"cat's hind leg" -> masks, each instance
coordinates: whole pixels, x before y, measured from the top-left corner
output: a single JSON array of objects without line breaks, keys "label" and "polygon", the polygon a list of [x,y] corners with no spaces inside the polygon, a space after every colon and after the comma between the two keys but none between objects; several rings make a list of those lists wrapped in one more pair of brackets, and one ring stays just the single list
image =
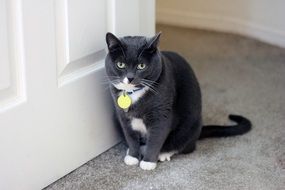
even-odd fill
[{"label": "cat's hind leg", "polygon": [[[178,151],[171,151],[167,152],[161,152],[158,157],[158,159],[160,162],[169,161],[170,161],[172,156],[174,156],[174,155],[179,153]],[[179,152],[183,154],[187,154],[190,153],[194,151],[196,147],[196,144],[191,142],[189,143],[188,143],[182,151]]]},{"label": "cat's hind leg", "polygon": [[199,120],[194,121],[189,118],[187,118],[179,123],[176,129],[177,130],[172,131],[166,140],[160,152],[159,159],[160,161],[164,161],[168,160],[169,161],[174,154],[175,154],[184,153],[182,154],[190,153],[194,151],[196,146],[196,142],[199,136],[201,127],[201,121]]},{"label": "cat's hind leg", "polygon": [[188,154],[193,152],[196,148],[196,143],[195,142],[193,143],[194,142],[189,142],[181,152],[183,154]]},{"label": "cat's hind leg", "polygon": [[168,152],[161,152],[158,157],[158,160],[162,162],[166,161],[170,161],[172,156],[173,156],[173,155],[178,153],[178,151],[172,151]]}]

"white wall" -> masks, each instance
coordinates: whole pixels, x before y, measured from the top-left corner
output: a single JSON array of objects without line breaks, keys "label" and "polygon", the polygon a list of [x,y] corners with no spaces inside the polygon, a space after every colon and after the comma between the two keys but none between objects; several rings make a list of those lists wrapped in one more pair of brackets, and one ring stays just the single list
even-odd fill
[{"label": "white wall", "polygon": [[210,29],[219,31],[223,31],[245,35],[253,37],[269,43],[284,47],[285,47],[285,0],[214,0],[203,0],[199,1],[195,0],[157,0],[157,22],[160,23],[199,28]]}]

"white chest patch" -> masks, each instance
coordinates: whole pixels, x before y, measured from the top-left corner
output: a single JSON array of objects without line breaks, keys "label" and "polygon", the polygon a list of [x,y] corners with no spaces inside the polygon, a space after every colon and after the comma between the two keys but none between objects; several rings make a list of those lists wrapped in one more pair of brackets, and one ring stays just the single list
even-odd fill
[{"label": "white chest patch", "polygon": [[131,94],[129,95],[132,100],[132,103],[134,103],[140,99],[146,92],[149,88],[148,87],[144,87],[143,89],[136,91],[135,91]]},{"label": "white chest patch", "polygon": [[142,119],[137,118],[133,118],[131,121],[131,126],[133,130],[138,131],[142,134],[144,135],[148,132],[147,131],[146,127]]}]

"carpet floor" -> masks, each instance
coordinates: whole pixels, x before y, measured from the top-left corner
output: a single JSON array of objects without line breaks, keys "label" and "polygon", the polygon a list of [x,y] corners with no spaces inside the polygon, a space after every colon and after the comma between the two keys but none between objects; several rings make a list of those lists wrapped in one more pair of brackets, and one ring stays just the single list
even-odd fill
[{"label": "carpet floor", "polygon": [[249,190],[285,190],[285,49],[273,46],[251,39],[237,35],[190,29],[161,25],[157,25],[157,31],[162,31],[161,42],[161,49],[177,51],[188,60],[196,73],[202,88],[203,100],[203,118],[205,124],[229,124],[227,117],[229,113],[241,114],[251,119],[254,128],[248,134],[236,137],[204,140],[198,142],[196,151],[187,155],[177,155],[169,162],[159,163],[157,169],[153,171],[144,171],[137,167],[126,166],[122,161],[127,147],[123,142],[102,154],[46,188],[45,190],[57,190],[61,189],[76,190],[87,190],[96,189],[101,190],[132,189],[164,189],[168,190],[179,189],[184,189]]}]

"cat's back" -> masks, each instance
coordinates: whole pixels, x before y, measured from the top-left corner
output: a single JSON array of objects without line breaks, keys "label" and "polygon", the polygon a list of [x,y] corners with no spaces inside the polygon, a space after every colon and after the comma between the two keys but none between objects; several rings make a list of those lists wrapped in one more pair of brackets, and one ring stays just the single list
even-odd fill
[{"label": "cat's back", "polygon": [[161,51],[164,61],[164,62],[172,71],[176,77],[182,77],[191,78],[192,80],[196,80],[195,74],[194,73],[190,65],[182,56],[175,52],[169,51]]},{"label": "cat's back", "polygon": [[174,63],[175,62],[179,64],[182,64],[187,63],[186,61],[182,56],[175,52],[171,51],[161,51],[161,53],[163,56],[165,58],[169,61]]},{"label": "cat's back", "polygon": [[[179,113],[183,114],[184,113],[186,109],[191,109],[187,111],[192,113],[190,114],[200,114],[201,106],[201,93],[198,81],[193,70],[192,69],[190,65],[183,57],[178,54],[174,52],[166,51],[162,51],[164,52],[161,52],[163,56],[163,61],[166,67],[166,69],[171,76],[167,76],[173,79],[175,86],[178,99],[177,102],[179,109]],[[195,110],[197,111],[193,111],[193,109]]]}]

